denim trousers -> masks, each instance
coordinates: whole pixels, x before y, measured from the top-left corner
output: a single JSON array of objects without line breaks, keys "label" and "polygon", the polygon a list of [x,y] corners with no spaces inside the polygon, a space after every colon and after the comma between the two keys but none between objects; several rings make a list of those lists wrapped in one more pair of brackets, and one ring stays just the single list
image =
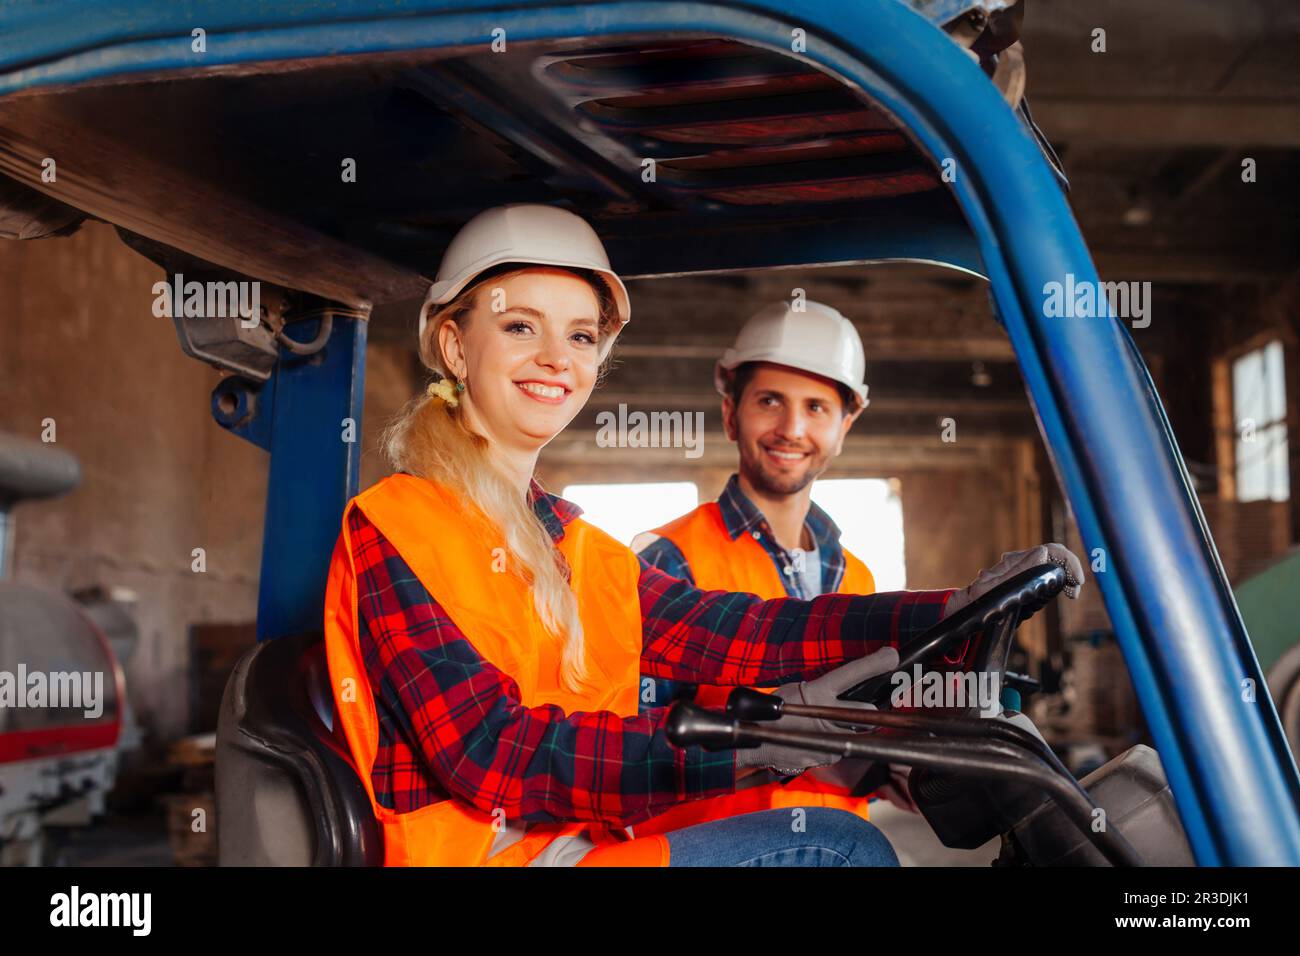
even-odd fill
[{"label": "denim trousers", "polygon": [[887,838],[872,824],[847,811],[822,807],[808,807],[759,811],[700,824],[665,834],[670,847],[670,867],[795,866],[816,867],[843,866],[899,866],[898,858]]}]

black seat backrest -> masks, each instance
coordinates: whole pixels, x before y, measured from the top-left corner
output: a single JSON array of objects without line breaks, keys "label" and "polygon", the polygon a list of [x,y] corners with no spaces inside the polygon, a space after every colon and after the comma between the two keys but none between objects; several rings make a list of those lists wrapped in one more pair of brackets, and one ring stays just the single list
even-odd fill
[{"label": "black seat backrest", "polygon": [[223,694],[218,726],[216,756],[216,804],[219,865],[268,866],[284,865],[345,866],[382,865],[382,836],[367,795],[335,720],[322,636],[317,632],[263,642],[245,653],[238,662]]}]

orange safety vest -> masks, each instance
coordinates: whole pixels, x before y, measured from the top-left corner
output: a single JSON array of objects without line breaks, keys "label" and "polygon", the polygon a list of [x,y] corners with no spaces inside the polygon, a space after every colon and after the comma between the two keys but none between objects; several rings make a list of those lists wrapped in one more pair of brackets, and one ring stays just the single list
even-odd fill
[{"label": "orange safety vest", "polygon": [[[780,576],[768,552],[750,534],[730,538],[718,504],[711,501],[654,531],[677,546],[689,565],[698,588],[753,593],[766,600],[788,596]],[[868,819],[868,797],[850,797],[848,790],[803,774],[783,785],[777,782],[747,788],[732,794],[680,804],[636,827],[639,833],[662,833],[713,820],[761,810],[807,806],[824,806],[847,810]],[[870,594],[875,592],[874,576],[863,562],[845,550],[845,572],[837,593]],[[700,686],[695,702],[707,707],[722,708],[733,687]]]},{"label": "orange safety vest", "polygon": [[349,501],[331,564],[325,599],[325,644],[338,717],[383,835],[386,865],[526,865],[556,839],[586,831],[597,845],[579,865],[667,866],[668,843],[660,834],[631,840],[624,831],[591,822],[534,825],[521,840],[488,858],[495,833],[494,817],[455,797],[400,814],[376,803],[371,777],[378,748],[377,713],[358,642],[357,596],[348,518],[352,507],[359,508],[394,547],[482,657],[517,681],[524,706],[556,705],[567,712],[608,710],[626,718],[637,715],[642,627],[638,593],[639,561],[629,549],[580,518],[567,525],[560,547],[570,566],[584,631],[587,672],[597,685],[576,693],[563,686],[560,676],[561,647],[543,628],[528,587],[512,573],[494,573],[494,548],[502,538],[482,515],[444,486],[405,474],[396,473]]}]

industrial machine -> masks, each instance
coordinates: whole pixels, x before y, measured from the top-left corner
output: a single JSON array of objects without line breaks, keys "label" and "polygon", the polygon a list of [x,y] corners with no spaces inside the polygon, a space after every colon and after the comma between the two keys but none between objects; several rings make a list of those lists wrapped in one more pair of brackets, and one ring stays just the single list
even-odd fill
[{"label": "industrial machine", "polygon": [[1276,702],[1293,754],[1300,755],[1300,629],[1295,625],[1300,616],[1300,552],[1293,549],[1238,585],[1235,594],[1261,665],[1265,672],[1269,690]]},{"label": "industrial machine", "polygon": [[13,535],[13,507],[21,501],[66,493],[80,482],[80,468],[74,456],[45,444],[0,433],[0,865],[42,864],[50,829],[86,825],[105,812],[105,798],[115,782],[123,723],[123,673],[103,630],[81,604],[56,589],[9,580],[9,544]]},{"label": "industrial machine", "polygon": [[[241,662],[228,689],[218,741],[218,832],[224,862],[372,863],[382,858],[346,749],[339,750],[320,685],[318,632],[326,571],[345,502],[357,489],[359,444],[340,440],[340,423],[359,422],[369,309],[421,296],[451,234],[477,210],[506,201],[548,202],[573,208],[596,226],[620,275],[642,277],[905,260],[935,263],[982,277],[1013,348],[1044,440],[1089,552],[1109,558],[1096,578],[1158,753],[1133,751],[1079,784],[1021,733],[970,729],[961,715],[880,714],[908,722],[837,745],[915,766],[935,832],[957,842],[1006,833],[1008,862],[1152,862],[1147,836],[1178,833],[1198,865],[1300,864],[1300,777],[1155,388],[1122,319],[1104,305],[1089,319],[1048,308],[1047,289],[1099,285],[1099,276],[1064,197],[1065,176],[1031,119],[1017,39],[1023,3],[1010,0],[709,0],[688,4],[617,0],[556,6],[539,0],[344,0],[326,5],[279,2],[136,2],[128,13],[82,0],[52,0],[0,8],[0,222],[13,237],[64,234],[89,215],[115,224],[126,243],[166,268],[179,307],[193,282],[241,290],[217,317],[170,309],[183,350],[230,372],[211,397],[215,421],[270,453],[258,627],[263,643]],[[680,732],[754,738],[784,732],[762,721],[681,711]],[[1014,613],[977,621],[990,649],[983,665],[1001,667]],[[1080,815],[1109,807],[1109,837],[1084,835]]]}]

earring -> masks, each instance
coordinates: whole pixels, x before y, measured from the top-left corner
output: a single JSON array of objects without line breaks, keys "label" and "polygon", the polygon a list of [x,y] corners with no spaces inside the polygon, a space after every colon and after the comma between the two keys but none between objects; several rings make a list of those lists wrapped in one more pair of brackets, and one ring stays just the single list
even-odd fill
[{"label": "earring", "polygon": [[464,380],[457,380],[455,387],[457,392],[464,393],[466,386]]}]

